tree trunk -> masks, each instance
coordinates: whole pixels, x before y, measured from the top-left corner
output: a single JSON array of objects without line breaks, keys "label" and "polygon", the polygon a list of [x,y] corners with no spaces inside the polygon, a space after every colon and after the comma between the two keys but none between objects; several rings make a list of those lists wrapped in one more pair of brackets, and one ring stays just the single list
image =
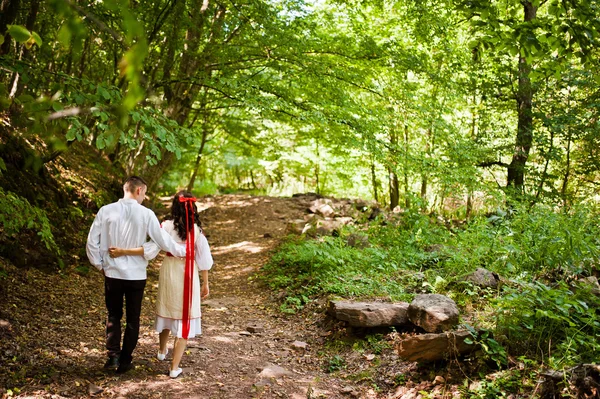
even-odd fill
[{"label": "tree trunk", "polygon": [[548,151],[546,155],[546,159],[543,171],[541,176],[534,202],[533,200],[530,206],[533,206],[540,196],[548,174],[548,170],[550,158],[552,154],[554,142],[554,132],[551,131],[550,141],[550,145]]},{"label": "tree trunk", "polygon": [[376,173],[375,166],[375,162],[373,158],[371,158],[371,175],[372,183],[374,198],[375,201],[378,202],[378,191]]},{"label": "tree trunk", "polygon": [[410,208],[410,200],[409,177],[408,155],[409,147],[409,131],[408,126],[406,123],[404,126],[404,165],[403,169],[404,181],[404,186],[405,204],[406,210]]},{"label": "tree trunk", "polygon": [[566,162],[566,169],[561,190],[561,195],[563,202],[563,207],[566,209],[568,205],[567,194],[568,183],[570,175],[570,169],[571,167],[570,162],[571,140],[571,133],[569,128],[567,138],[567,144],[566,153],[567,157]]},{"label": "tree trunk", "polygon": [[[524,187],[524,178],[526,165],[533,140],[533,118],[532,109],[533,91],[530,79],[531,66],[528,62],[525,56],[521,54],[519,58],[518,71],[518,90],[517,94],[518,120],[518,126],[513,157],[507,172],[507,187],[513,187],[518,193],[523,193]],[[527,22],[533,21],[536,17],[537,8],[529,1],[523,2],[524,8],[524,21]]]},{"label": "tree trunk", "polygon": [[[14,24],[17,17],[20,4],[20,0],[0,0],[0,34],[5,34],[8,25]],[[4,43],[0,47],[0,55],[7,54],[10,50],[10,46],[12,41],[10,35],[6,34]]]},{"label": "tree trunk", "polygon": [[[168,104],[166,112],[166,116],[176,121],[181,126],[185,126],[193,104],[202,85],[197,83],[207,78],[209,70],[200,68],[212,57],[211,46],[211,41],[222,28],[226,11],[225,6],[219,5],[214,10],[212,20],[207,25],[207,8],[203,6],[192,8],[188,28],[185,33],[186,49],[181,56],[177,73],[177,82],[172,85],[168,84],[164,86],[165,96]],[[148,191],[152,188],[174,160],[174,154],[163,149],[162,154],[162,160],[149,171],[153,177],[149,182]],[[164,67],[164,73],[163,80],[167,81],[171,79],[170,71],[173,66],[168,60]],[[211,35],[200,51],[202,34],[207,27],[211,29]],[[183,7],[183,2],[179,2],[172,14],[181,19],[182,14],[178,12],[179,7]],[[194,76],[198,82],[189,82]],[[170,46],[167,52],[171,51],[174,46]],[[178,20],[173,22],[177,24]],[[170,60],[174,59],[166,57]]]},{"label": "tree trunk", "polygon": [[395,170],[393,169],[391,165],[396,166],[397,164],[397,152],[398,138],[395,131],[390,132],[390,157],[388,169],[389,194],[390,196],[390,209],[393,210],[399,203],[399,186],[398,177]]},{"label": "tree trunk", "polygon": [[187,187],[187,192],[192,192],[193,187],[199,170],[204,148],[208,137],[207,129],[203,128],[201,144],[197,155],[195,164],[193,172]]},{"label": "tree trunk", "polygon": [[[475,141],[477,133],[477,90],[473,79],[473,107],[471,127],[471,140]],[[473,202],[472,198],[473,194],[473,189],[469,186],[467,197],[465,217],[465,220],[468,220],[472,214]],[[476,55],[473,56],[473,61],[476,62]]]},{"label": "tree trunk", "polygon": [[392,210],[399,205],[399,187],[397,174],[390,169],[392,168],[388,168],[389,176],[389,181],[390,203],[390,209]]},{"label": "tree trunk", "polygon": [[316,151],[317,159],[315,164],[315,168],[316,188],[316,193],[320,195],[320,155],[319,142],[318,138],[315,138]]},{"label": "tree trunk", "polygon": [[[420,197],[422,201],[422,205],[421,207],[424,212],[427,208],[427,202],[428,180],[428,175],[427,170],[422,170],[421,175],[421,184]],[[425,150],[425,155],[426,159],[430,159],[433,151],[434,142],[433,137],[433,127],[431,124],[427,131],[426,137]]]}]

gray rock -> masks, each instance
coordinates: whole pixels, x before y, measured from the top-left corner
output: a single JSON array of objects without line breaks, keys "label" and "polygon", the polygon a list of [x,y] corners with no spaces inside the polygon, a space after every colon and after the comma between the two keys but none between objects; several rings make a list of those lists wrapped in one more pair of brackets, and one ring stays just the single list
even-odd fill
[{"label": "gray rock", "polygon": [[354,202],[354,205],[355,209],[360,211],[363,212],[367,210],[369,205],[366,201],[362,200],[358,200]]},{"label": "gray rock", "polygon": [[260,333],[261,333],[265,330],[264,329],[263,325],[259,324],[251,324],[246,327],[246,331],[247,331],[253,334]]},{"label": "gray rock", "polygon": [[341,393],[345,394],[349,394],[355,389],[351,386],[344,386],[340,391]]},{"label": "gray rock", "polygon": [[436,332],[446,331],[451,329],[458,324],[459,312],[457,305],[453,300],[445,296],[437,294],[421,294],[416,296],[412,303],[408,306],[408,319],[414,324],[422,328],[426,331],[431,333]]},{"label": "gray rock", "polygon": [[335,213],[334,209],[329,204],[325,204],[317,208],[317,209],[316,213],[321,215],[324,217],[333,217]]},{"label": "gray rock", "polygon": [[396,348],[399,356],[404,359],[410,361],[420,361],[422,362],[440,360],[453,356],[469,353],[477,348],[475,344],[468,344],[464,342],[466,338],[471,338],[471,334],[465,330],[459,331],[452,331],[436,334],[421,334],[407,337],[399,341]]},{"label": "gray rock", "polygon": [[293,375],[293,373],[279,366],[269,363],[262,369],[259,375],[262,379],[279,378],[285,376],[289,376]]},{"label": "gray rock", "polygon": [[321,198],[314,200],[308,210],[314,214],[320,215],[324,217],[333,217],[335,213],[334,209],[331,205],[333,201],[326,199]]},{"label": "gray rock", "polygon": [[467,276],[466,280],[471,282],[476,285],[485,288],[497,288],[498,286],[499,280],[496,274],[484,268],[477,268],[476,271]]},{"label": "gray rock", "polygon": [[340,217],[340,218],[320,220],[317,220],[315,225],[317,234],[322,236],[325,235],[331,235],[334,231],[338,231],[342,227],[349,224],[353,222],[353,219],[349,217]]},{"label": "gray rock", "polygon": [[293,234],[291,235],[300,235],[306,224],[306,222],[302,219],[298,220],[290,221],[286,224],[286,228],[285,233],[287,235]]},{"label": "gray rock", "polygon": [[403,386],[399,386],[396,390],[391,396],[388,396],[388,399],[417,399],[421,397],[422,397],[419,392],[420,391],[416,388],[410,388]]},{"label": "gray rock", "polygon": [[89,395],[93,396],[101,393],[105,390],[104,389],[92,383],[89,383],[88,387],[88,391]]},{"label": "gray rock", "polygon": [[388,303],[374,302],[370,303],[362,302],[336,301],[331,301],[329,307],[329,313],[337,319],[348,322],[351,326],[358,327],[377,327],[403,325],[408,324],[408,319],[407,312],[409,305],[408,303]]},{"label": "gray rock", "polygon": [[294,341],[291,345],[292,348],[297,351],[304,351],[308,348],[308,344],[306,342],[298,341]]}]

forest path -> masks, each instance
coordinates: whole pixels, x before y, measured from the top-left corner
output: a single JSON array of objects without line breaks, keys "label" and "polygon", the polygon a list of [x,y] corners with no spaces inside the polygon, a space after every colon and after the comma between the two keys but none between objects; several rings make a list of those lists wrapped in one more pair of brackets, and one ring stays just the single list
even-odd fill
[{"label": "forest path", "polygon": [[[317,353],[324,340],[322,331],[315,324],[321,315],[284,316],[276,310],[276,304],[262,285],[252,278],[258,269],[268,261],[271,252],[284,236],[287,221],[304,218],[308,202],[300,198],[253,197],[244,195],[224,195],[204,198],[198,202],[204,227],[215,262],[210,278],[211,295],[202,305],[203,336],[190,341],[182,362],[185,374],[174,380],[167,376],[170,361],[157,361],[157,335],[153,328],[160,259],[150,265],[142,312],[140,338],[134,354],[136,369],[122,376],[101,369],[105,359],[104,340],[105,313],[102,276],[93,269],[88,276],[47,274],[35,269],[23,271],[15,269],[6,283],[0,286],[0,300],[8,301],[0,309],[0,322],[5,322],[4,328],[0,328],[0,359],[8,365],[0,373],[0,388],[20,387],[21,395],[39,397],[88,397],[94,391],[94,397],[141,398],[333,398],[350,397],[350,383],[323,372]],[[250,334],[245,330],[252,325],[263,327],[261,333]],[[294,341],[307,343],[307,350],[292,348]]]}]

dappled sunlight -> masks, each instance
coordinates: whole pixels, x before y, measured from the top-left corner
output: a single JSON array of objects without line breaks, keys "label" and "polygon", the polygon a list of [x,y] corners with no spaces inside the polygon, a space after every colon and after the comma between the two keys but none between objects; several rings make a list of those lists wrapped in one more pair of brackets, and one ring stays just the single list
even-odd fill
[{"label": "dappled sunlight", "polygon": [[253,254],[263,252],[266,248],[259,244],[253,242],[247,241],[240,242],[224,246],[214,247],[211,251],[213,255],[222,255],[230,253],[236,251],[240,251]]},{"label": "dappled sunlight", "polygon": [[[139,393],[144,391],[169,393],[171,397],[177,397],[186,391],[187,387],[183,378],[173,379],[169,378],[166,374],[156,376],[158,379],[151,381],[144,380],[138,381],[134,381],[130,380],[119,386],[119,390],[118,392],[120,397],[140,397]],[[204,375],[205,371],[199,371],[200,374]]]},{"label": "dappled sunlight", "polygon": [[237,221],[233,219],[230,219],[230,220],[215,222],[211,223],[213,224],[211,225],[218,226],[229,224],[235,224]]},{"label": "dappled sunlight", "polygon": [[231,344],[235,344],[235,340],[229,337],[223,336],[215,336],[213,337],[208,337],[205,339],[209,340],[218,341],[216,342]]}]

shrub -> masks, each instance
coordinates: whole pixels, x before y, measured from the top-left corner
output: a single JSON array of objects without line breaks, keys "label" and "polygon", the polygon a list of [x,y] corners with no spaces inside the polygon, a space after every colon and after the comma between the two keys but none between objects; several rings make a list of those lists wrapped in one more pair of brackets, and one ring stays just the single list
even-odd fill
[{"label": "shrub", "polygon": [[558,367],[575,363],[596,361],[600,355],[600,344],[597,339],[600,335],[600,317],[595,310],[600,304],[600,299],[581,286],[573,293],[567,283],[561,282],[552,287],[537,281],[531,283],[519,282],[515,287],[505,288],[505,295],[496,300],[497,308],[496,316],[497,332],[505,335],[508,347],[519,354],[535,353],[542,359],[547,358],[553,366]]},{"label": "shrub", "polygon": [[60,251],[54,240],[48,219],[45,212],[39,208],[31,205],[26,199],[21,197],[10,191],[6,192],[0,187],[0,224],[3,234],[11,238],[15,238],[24,229],[37,231],[37,234],[48,250],[58,255]]}]

